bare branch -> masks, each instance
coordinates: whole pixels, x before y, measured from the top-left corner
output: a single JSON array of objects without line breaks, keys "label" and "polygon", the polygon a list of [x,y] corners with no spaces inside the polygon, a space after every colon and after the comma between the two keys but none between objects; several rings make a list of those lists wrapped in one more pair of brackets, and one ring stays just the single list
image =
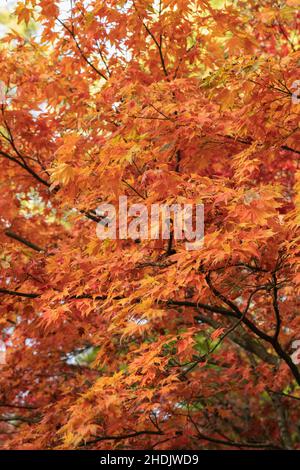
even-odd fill
[{"label": "bare branch", "polygon": [[7,230],[4,232],[6,236],[16,240],[34,250],[38,252],[44,252],[45,250],[37,245],[29,241],[17,234],[10,230]]}]

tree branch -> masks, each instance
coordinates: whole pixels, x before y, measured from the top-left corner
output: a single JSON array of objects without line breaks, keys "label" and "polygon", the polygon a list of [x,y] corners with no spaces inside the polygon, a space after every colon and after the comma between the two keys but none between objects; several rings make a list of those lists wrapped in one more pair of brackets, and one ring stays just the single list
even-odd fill
[{"label": "tree branch", "polygon": [[7,295],[23,297],[28,298],[35,298],[40,297],[40,294],[31,293],[27,293],[16,291],[0,288],[0,294],[3,294]]},{"label": "tree branch", "polygon": [[100,76],[105,80],[107,81],[107,77],[96,67],[93,64],[86,56],[80,46],[79,42],[78,42],[74,33],[66,24],[57,17],[56,16],[57,21],[63,26],[70,35],[74,41],[77,48],[81,56],[88,65]]},{"label": "tree branch", "polygon": [[2,150],[0,150],[0,155],[17,164],[24,169],[40,183],[44,185],[45,186],[50,187],[50,183],[49,183],[41,177],[30,167],[28,165],[25,161],[26,160],[21,161],[14,157],[8,154]]},{"label": "tree branch", "polygon": [[129,434],[111,436],[105,435],[107,436],[103,436],[95,437],[95,439],[80,444],[80,447],[94,444],[95,443],[102,441],[111,440],[122,440],[136,437],[142,435],[161,435],[165,434],[161,431],[155,431],[146,430],[142,431],[139,431]]},{"label": "tree branch", "polygon": [[7,230],[4,232],[6,236],[16,240],[34,250],[38,252],[44,252],[45,250],[37,245],[25,239],[19,235],[10,230]]},{"label": "tree branch", "polygon": [[245,442],[238,442],[230,440],[224,440],[205,435],[202,432],[197,424],[189,413],[188,417],[191,422],[196,430],[197,434],[197,437],[201,440],[205,440],[209,442],[216,443],[222,445],[233,447],[243,448],[274,449],[280,449],[280,447],[276,446],[273,445],[269,443]]}]

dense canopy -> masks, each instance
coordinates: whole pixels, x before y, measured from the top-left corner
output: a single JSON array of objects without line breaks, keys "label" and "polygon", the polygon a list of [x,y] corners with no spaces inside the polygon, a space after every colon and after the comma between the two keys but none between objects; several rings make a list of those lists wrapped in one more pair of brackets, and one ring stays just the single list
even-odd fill
[{"label": "dense canopy", "polygon": [[[1,94],[0,113],[0,317],[2,346],[6,351],[0,367],[0,442],[3,449],[228,449],[300,449],[300,372],[295,341],[300,340],[300,176],[299,165],[300,61],[298,0],[80,0],[76,1],[24,0],[15,4],[15,26],[8,27],[0,45]],[[182,203],[204,204],[205,234],[203,247],[188,251],[182,239],[98,239],[96,228],[101,218],[95,211],[101,202],[118,205],[120,195],[127,195],[129,204]]]}]

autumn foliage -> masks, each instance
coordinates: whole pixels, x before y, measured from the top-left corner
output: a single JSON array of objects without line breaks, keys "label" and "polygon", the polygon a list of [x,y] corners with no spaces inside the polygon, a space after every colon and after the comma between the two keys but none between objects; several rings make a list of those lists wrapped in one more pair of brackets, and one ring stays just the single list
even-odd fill
[{"label": "autumn foliage", "polygon": [[[35,32],[25,37],[12,27],[2,39],[0,49],[3,95],[0,107],[0,318],[2,341],[6,348],[5,360],[0,366],[0,440],[2,449],[300,449],[300,371],[293,343],[300,338],[300,182],[299,101],[293,83],[300,78],[299,17],[298,0],[127,0],[98,0],[61,2],[50,0],[24,0],[14,7],[19,24],[37,24]],[[129,203],[203,203],[205,210],[205,236],[203,248],[187,252],[183,241],[138,239],[100,241],[96,234],[98,205],[103,201],[117,205],[120,194],[128,196]]]}]

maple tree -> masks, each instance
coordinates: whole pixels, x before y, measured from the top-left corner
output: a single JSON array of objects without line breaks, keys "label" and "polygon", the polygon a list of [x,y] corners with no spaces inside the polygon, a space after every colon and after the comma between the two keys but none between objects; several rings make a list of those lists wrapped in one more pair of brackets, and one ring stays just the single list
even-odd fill
[{"label": "maple tree", "polygon": [[[300,449],[300,370],[291,345],[300,338],[300,262],[298,245],[300,233],[299,103],[292,87],[300,77],[299,17],[298,0],[103,0],[60,2],[51,0],[25,0],[14,6],[17,23],[38,25],[27,37],[12,27],[2,38],[0,52],[3,91],[0,113],[0,286],[1,338],[6,347],[6,360],[0,367],[0,441],[3,449]],[[188,252],[181,240],[99,240],[95,229],[100,219],[95,210],[102,201],[117,205],[119,196],[127,195],[129,203],[203,203],[205,212],[205,240],[202,248]]]}]

